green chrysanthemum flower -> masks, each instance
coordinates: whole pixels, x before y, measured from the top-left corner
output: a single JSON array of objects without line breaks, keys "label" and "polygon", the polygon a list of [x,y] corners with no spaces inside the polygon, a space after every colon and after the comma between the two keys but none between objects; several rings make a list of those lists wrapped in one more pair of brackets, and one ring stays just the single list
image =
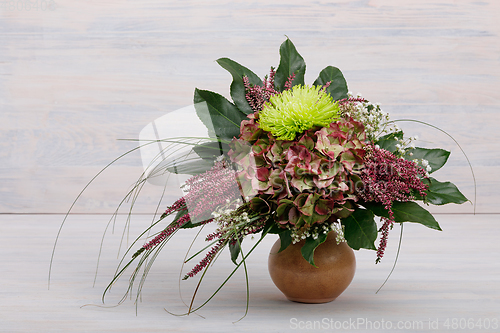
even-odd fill
[{"label": "green chrysanthemum flower", "polygon": [[263,109],[259,113],[259,127],[266,131],[270,132],[279,140],[294,140],[297,135],[315,126],[320,126],[325,127],[334,121],[340,119],[338,105],[329,94],[325,92],[322,86],[308,86],[296,85],[290,90],[284,91],[271,97],[268,103],[265,103]]}]

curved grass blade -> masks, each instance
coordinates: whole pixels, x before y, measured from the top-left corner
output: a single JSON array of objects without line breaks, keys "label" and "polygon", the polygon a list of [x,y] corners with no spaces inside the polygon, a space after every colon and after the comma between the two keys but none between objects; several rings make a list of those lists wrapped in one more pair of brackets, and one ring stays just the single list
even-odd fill
[{"label": "curved grass blade", "polygon": [[[109,163],[104,167],[87,183],[74,200],[70,206],[62,221],[57,233],[54,243],[52,251],[51,256],[49,267],[48,278],[48,289],[50,289],[51,271],[56,248],[62,230],[69,216],[75,205],[86,190],[100,175],[112,165],[129,154],[145,146],[156,143],[161,142],[170,142],[180,144],[185,143],[180,141],[174,141],[172,137],[171,139],[159,140],[152,140],[147,142],[127,151],[116,158]],[[187,139],[199,139],[212,140],[209,138],[182,137],[176,138],[180,140]],[[134,139],[123,139],[121,140],[134,141],[141,141]]]},{"label": "curved grass blade", "polygon": [[48,281],[48,289],[50,289],[51,270],[53,263],[53,259],[55,254],[55,250],[63,227],[69,215],[76,203],[85,191],[96,178],[101,174],[109,167],[116,162],[130,153],[141,148],[137,147],[130,150],[116,158],[111,162],[109,163],[102,169],[86,184],[82,190],[77,196],[71,205],[68,211],[65,215],[61,224],[58,230],[52,251],[51,258],[49,266]]},{"label": "curved grass blade", "polygon": [[[142,188],[145,184],[149,176],[145,176],[145,172],[143,172],[136,183],[133,187],[122,200],[119,204],[113,215],[107,225],[102,237],[100,247],[97,263],[96,271],[94,279],[94,285],[95,285],[102,249],[105,235],[110,224],[113,220],[113,231],[114,229],[114,225],[119,210],[125,201],[128,201],[128,199],[135,191],[136,195],[133,196],[133,201],[131,205],[127,219],[126,225],[130,225],[130,222],[133,206],[138,197],[140,190],[137,190],[139,186]],[[167,184],[170,173],[164,186],[164,190],[162,196],[159,201],[155,212],[155,216],[158,210],[162,200]],[[126,258],[125,257],[132,247],[144,233],[142,233],[134,242],[125,253],[123,259]],[[121,240],[118,252],[119,254],[123,239],[123,234]],[[163,152],[158,153],[157,157],[161,156],[165,156]],[[173,154],[181,148],[180,148],[170,153],[167,157]],[[160,220],[150,226],[155,225],[163,219],[162,217]],[[164,151],[168,151],[171,147],[166,147]],[[179,143],[175,141],[170,144],[174,145]],[[119,262],[120,267],[123,260]],[[150,162],[154,164],[154,159]],[[145,230],[149,232],[150,228]],[[152,165],[150,164],[148,168]],[[153,219],[153,223],[155,217]]]},{"label": "curved grass blade", "polygon": [[389,274],[386,279],[383,283],[375,293],[376,294],[381,290],[388,280],[392,274],[396,266],[400,251],[401,243],[402,243],[403,231],[403,223],[400,223],[401,228],[399,242],[396,257],[392,268]]},{"label": "curved grass blade", "polygon": [[[205,225],[202,225],[193,239],[190,245],[187,250],[181,266],[181,268],[179,272],[178,284],[179,296],[182,302],[186,307],[187,308],[189,307],[187,303],[185,302],[183,298],[181,289],[182,273],[184,267],[188,256],[190,251],[194,244],[196,240],[199,236]],[[165,308],[164,309],[166,312],[171,314],[174,315],[174,314],[170,312]],[[196,313],[200,317],[204,318],[204,317]]]},{"label": "curved grass blade", "polygon": [[[235,237],[237,241],[240,250],[239,251],[241,254],[243,259],[242,260],[244,267],[246,286],[246,305],[245,314],[238,320],[232,323],[234,324],[240,321],[247,316],[249,308],[249,285],[248,272],[246,264],[246,262],[244,254],[239,237],[238,238],[238,233],[235,228]],[[236,258],[235,261],[236,263]]]},{"label": "curved grass blade", "polygon": [[191,311],[183,314],[178,314],[170,313],[177,316],[182,316],[189,315],[189,313],[194,312],[195,312],[200,309],[208,303],[223,287],[235,273],[243,263],[253,251],[260,243],[262,241],[269,231],[269,227],[268,229],[263,230],[261,237],[256,243],[243,258],[242,260],[233,270],[223,282],[209,298],[203,303],[199,306],[193,309],[189,309]]}]

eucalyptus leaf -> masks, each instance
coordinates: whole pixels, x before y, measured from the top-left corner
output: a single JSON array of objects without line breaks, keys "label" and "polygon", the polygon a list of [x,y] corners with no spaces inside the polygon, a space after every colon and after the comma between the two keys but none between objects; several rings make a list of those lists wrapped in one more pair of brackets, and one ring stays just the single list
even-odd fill
[{"label": "eucalyptus leaf", "polygon": [[279,234],[283,232],[286,232],[288,229],[281,228],[272,218],[269,218],[267,221],[265,226],[263,230],[267,233],[274,234]]},{"label": "eucalyptus leaf", "polygon": [[285,229],[284,231],[279,233],[280,241],[281,244],[278,253],[283,251],[284,250],[292,243],[291,230]]},{"label": "eucalyptus leaf", "polygon": [[230,241],[229,244],[229,246],[231,257],[232,262],[236,265],[238,264],[237,261],[237,259],[241,250],[240,244],[241,243],[243,239],[240,239],[240,242],[238,242],[236,241],[233,245]]},{"label": "eucalyptus leaf", "polygon": [[[170,224],[171,225],[175,224],[181,217],[188,213],[188,210],[186,209],[182,209],[176,213],[176,215],[173,220]],[[162,219],[168,215],[162,215]],[[181,226],[182,229],[185,226]]]},{"label": "eucalyptus leaf", "polygon": [[253,72],[249,69],[243,66],[228,58],[221,58],[217,60],[218,64],[229,72],[232,76],[233,80],[230,87],[230,91],[231,97],[236,106],[245,114],[250,114],[254,112],[248,103],[245,96],[245,89],[243,81],[243,76],[247,76],[250,84],[255,85],[262,85],[262,80]]},{"label": "eucalyptus leaf", "polygon": [[198,116],[205,126],[219,138],[223,140],[231,141],[234,137],[238,137],[240,134],[240,125],[242,120],[247,119],[246,115],[238,109],[235,105],[230,102],[223,96],[210,91],[195,89],[194,97],[195,109]]},{"label": "eucalyptus leaf", "polygon": [[287,39],[281,44],[280,49],[280,63],[276,72],[274,80],[277,91],[283,91],[286,83],[290,75],[295,74],[294,80],[292,83],[292,87],[299,84],[304,85],[304,77],[306,69],[306,65],[304,60],[300,54],[297,51],[290,39]]},{"label": "eucalyptus leaf", "polygon": [[214,161],[218,156],[225,154],[230,150],[229,146],[225,143],[219,141],[217,142],[207,142],[193,147],[193,149],[202,159],[210,161]]},{"label": "eucalyptus leaf", "polygon": [[[392,209],[394,216],[394,222],[410,222],[419,223],[430,228],[437,230],[441,230],[441,229],[438,223],[432,215],[432,214],[418,204],[412,201],[404,202],[394,201],[392,205]],[[374,213],[375,215],[387,218],[389,218],[389,213],[385,208],[383,204],[374,202],[368,202],[361,204],[366,208]]]},{"label": "eucalyptus leaf", "polygon": [[334,100],[339,100],[347,98],[348,88],[347,83],[341,71],[337,68],[332,66],[328,66],[322,70],[313,85],[318,86],[324,86],[327,82],[332,82],[326,90]]},{"label": "eucalyptus leaf", "polygon": [[214,165],[212,161],[201,159],[197,160],[191,161],[175,161],[171,163],[166,169],[171,172],[177,174],[182,174],[197,175],[205,172],[211,169]]},{"label": "eucalyptus leaf", "polygon": [[317,267],[314,262],[314,252],[317,247],[321,244],[324,243],[327,238],[328,234],[324,233],[320,234],[319,234],[318,238],[315,239],[311,236],[307,237],[304,244],[301,249],[301,253],[304,259],[314,266]]},{"label": "eucalyptus leaf", "polygon": [[424,198],[424,202],[436,205],[442,205],[450,203],[461,204],[469,200],[459,191],[459,189],[453,183],[449,182],[440,182],[435,179],[431,177],[429,187],[426,192],[427,194]]},{"label": "eucalyptus leaf", "polygon": [[429,173],[435,172],[443,166],[449,158],[450,152],[443,149],[430,149],[417,147],[407,151],[404,157],[408,160],[419,159],[424,159],[428,161],[430,166],[432,169]]},{"label": "eucalyptus leaf", "polygon": [[[185,223],[180,227],[183,229],[188,229],[198,227],[205,223],[204,222],[204,221],[193,223],[193,222],[189,220],[189,221]],[[177,221],[177,220],[189,212],[187,211],[189,210],[185,209],[180,211],[179,211],[173,221],[172,224]]]},{"label": "eucalyptus leaf", "polygon": [[353,249],[358,250],[361,248],[376,250],[374,243],[377,237],[377,227],[374,219],[374,215],[370,210],[358,208],[350,215],[346,218],[340,220],[344,228],[344,235],[349,246]]},{"label": "eucalyptus leaf", "polygon": [[397,131],[399,132],[390,133],[379,138],[375,143],[376,144],[382,149],[384,149],[392,153],[396,152],[397,150],[396,144],[398,144],[398,142],[396,139],[402,140],[403,136],[403,132],[401,131]]}]

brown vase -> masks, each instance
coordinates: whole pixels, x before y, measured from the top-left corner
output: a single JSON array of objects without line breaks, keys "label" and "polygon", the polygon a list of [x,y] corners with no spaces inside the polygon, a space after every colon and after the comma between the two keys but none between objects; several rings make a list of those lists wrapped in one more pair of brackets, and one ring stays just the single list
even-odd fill
[{"label": "brown vase", "polygon": [[281,292],[291,301],[306,303],[324,303],[333,301],[349,286],[355,274],[356,262],[353,250],[344,242],[337,244],[336,239],[336,234],[331,231],[325,242],[317,247],[314,254],[314,261],[317,267],[312,266],[302,257],[301,250],[304,240],[295,244],[291,244],[282,252],[278,253],[280,246],[280,240],[278,239],[271,249],[268,262],[269,273],[274,283]]}]

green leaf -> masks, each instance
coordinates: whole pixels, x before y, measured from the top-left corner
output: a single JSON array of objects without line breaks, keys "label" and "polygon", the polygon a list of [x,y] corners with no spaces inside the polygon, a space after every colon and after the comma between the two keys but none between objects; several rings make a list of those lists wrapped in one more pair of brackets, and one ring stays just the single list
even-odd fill
[{"label": "green leaf", "polygon": [[232,76],[233,80],[230,87],[230,91],[231,97],[236,106],[245,114],[250,114],[254,112],[248,103],[245,96],[245,89],[243,81],[243,76],[247,76],[251,85],[262,85],[262,80],[253,72],[249,69],[241,65],[230,59],[226,58],[221,58],[217,60],[218,64],[229,72]]},{"label": "green leaf", "polygon": [[[441,229],[438,223],[432,215],[432,214],[418,204],[412,201],[404,202],[395,201],[392,205],[392,210],[394,214],[394,222],[410,222],[419,223],[430,228],[437,230],[441,230]],[[382,204],[373,202],[367,202],[362,204],[366,208],[374,213],[375,215],[387,218],[389,218],[389,214]]]},{"label": "green leaf", "polygon": [[263,230],[267,233],[274,234],[279,234],[289,229],[286,229],[282,228],[271,218],[270,217],[267,221],[265,226]]},{"label": "green leaf", "polygon": [[304,259],[314,266],[317,267],[314,262],[314,252],[316,248],[326,240],[328,235],[327,233],[324,233],[319,235],[317,239],[315,239],[310,236],[306,238],[305,243],[302,247],[301,250],[302,255]]},{"label": "green leaf", "polygon": [[450,203],[461,204],[468,201],[468,200],[459,190],[453,183],[449,182],[440,182],[435,179],[431,177],[430,180],[430,184],[428,189],[427,194],[424,198],[426,203],[430,203],[436,205],[442,205]]},{"label": "green leaf", "polygon": [[177,174],[182,174],[197,175],[205,172],[209,170],[214,166],[213,162],[205,159],[199,159],[201,160],[189,161],[172,161],[166,169],[170,172]]},{"label": "green leaf", "polygon": [[322,86],[331,81],[331,83],[327,89],[327,91],[334,100],[339,100],[347,98],[348,89],[346,81],[341,71],[337,68],[332,66],[328,66],[322,70],[313,85],[318,86]]},{"label": "green leaf", "polygon": [[342,225],[344,225],[344,235],[349,246],[353,249],[358,250],[361,248],[376,250],[374,243],[377,237],[377,227],[374,219],[374,215],[370,210],[357,208],[351,215],[341,220]]},{"label": "green leaf", "polygon": [[[169,224],[171,225],[175,224],[181,217],[188,213],[188,211],[187,209],[183,209],[179,211],[178,211],[172,222]],[[161,219],[162,219],[169,215],[162,214]],[[182,225],[181,228],[183,227]]]},{"label": "green leaf", "polygon": [[193,147],[193,149],[202,159],[210,161],[214,161],[218,156],[225,154],[229,151],[229,147],[226,143],[220,142],[209,142],[198,145]]},{"label": "green leaf", "polygon": [[[185,223],[180,227],[183,229],[188,229],[197,227],[202,225],[204,221],[193,223],[189,220],[189,221]],[[180,211],[179,211],[171,224],[173,224],[178,221],[177,220],[189,212],[187,211],[189,210],[185,209]]]},{"label": "green leaf", "polygon": [[284,250],[292,243],[291,230],[285,229],[285,230],[279,233],[280,240],[281,244],[278,253],[283,251]]},{"label": "green leaf", "polygon": [[210,91],[195,89],[194,98],[195,107],[197,115],[209,130],[209,132],[213,132],[218,138],[229,141],[233,139],[233,137],[238,137],[240,133],[240,125],[242,120],[247,119],[246,115],[224,97],[216,93]]},{"label": "green leaf", "polygon": [[280,47],[280,63],[276,72],[275,77],[275,86],[278,91],[283,91],[286,83],[290,75],[295,74],[294,82],[292,82],[292,87],[299,84],[304,85],[304,77],[306,69],[306,65],[304,60],[300,54],[297,51],[295,47],[291,41],[288,39],[282,43]]},{"label": "green leaf", "polygon": [[232,262],[236,265],[238,264],[237,261],[237,259],[241,250],[240,245],[240,244],[243,240],[244,239],[240,239],[240,242],[236,241],[233,245],[230,241],[229,244],[229,246],[231,257]]},{"label": "green leaf", "polygon": [[382,149],[384,149],[392,153],[396,152],[397,151],[396,144],[398,144],[398,141],[396,141],[396,137],[399,140],[403,138],[403,132],[401,131],[397,131],[399,132],[390,133],[379,138],[375,143],[376,144]]},{"label": "green leaf", "polygon": [[[430,173],[436,171],[442,167],[446,162],[449,158],[450,152],[443,149],[433,149],[421,148],[417,147],[407,151],[404,157],[408,160],[419,159],[424,159],[428,161],[432,169]],[[410,152],[412,154],[410,157]]]}]

